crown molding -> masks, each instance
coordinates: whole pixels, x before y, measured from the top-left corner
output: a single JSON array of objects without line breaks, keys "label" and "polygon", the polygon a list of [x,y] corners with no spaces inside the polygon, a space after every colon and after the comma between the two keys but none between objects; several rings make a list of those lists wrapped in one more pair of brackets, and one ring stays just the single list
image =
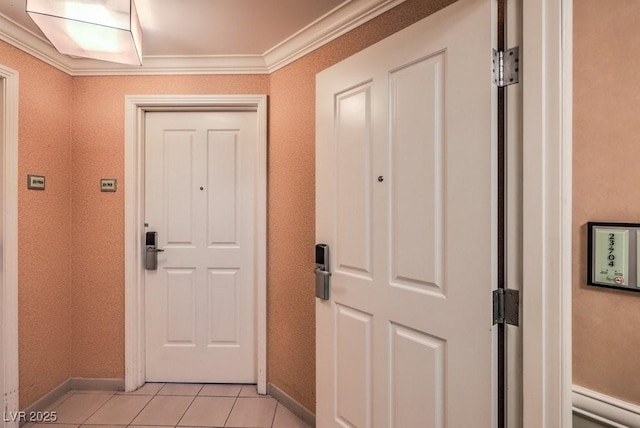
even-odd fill
[{"label": "crown molding", "polygon": [[69,64],[72,59],[59,53],[47,40],[37,35],[11,20],[0,13],[0,39],[38,59],[68,74],[72,74],[73,69]]},{"label": "crown molding", "polygon": [[305,55],[323,46],[372,19],[400,4],[406,0],[349,0],[331,11],[268,51],[263,55],[270,73],[291,63]]},{"label": "crown molding", "polygon": [[285,66],[314,50],[324,45],[401,3],[406,0],[348,0],[282,42],[261,55],[193,56],[143,56],[143,66],[138,67],[81,58],[73,58],[59,53],[47,40],[0,14],[0,39],[60,70],[72,76],[119,75],[224,74],[268,74]]},{"label": "crown molding", "polygon": [[228,56],[143,56],[143,66],[131,66],[80,58],[74,58],[74,67],[70,75],[75,76],[121,75],[193,75],[216,74],[267,74],[269,69],[265,66],[263,55],[232,55]]}]

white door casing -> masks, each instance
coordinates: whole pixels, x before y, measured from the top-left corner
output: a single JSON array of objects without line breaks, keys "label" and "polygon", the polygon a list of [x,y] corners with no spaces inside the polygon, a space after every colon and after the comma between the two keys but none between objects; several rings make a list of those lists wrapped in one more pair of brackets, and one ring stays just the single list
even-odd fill
[{"label": "white door casing", "polygon": [[258,137],[255,167],[256,196],[255,201],[255,246],[256,254],[255,277],[257,290],[256,301],[256,333],[257,384],[259,393],[266,393],[266,175],[267,125],[266,96],[262,95],[134,95],[125,97],[125,319],[125,389],[132,392],[146,381],[145,350],[144,280],[145,276],[143,260],[144,214],[144,119],[146,111],[225,111],[234,110],[255,111]]},{"label": "white door casing", "polygon": [[528,0],[523,2],[522,66],[523,129],[523,268],[521,325],[523,329],[523,428],[572,427],[571,400],[571,339],[572,195],[572,0]]},{"label": "white door casing", "polygon": [[233,112],[146,112],[145,168],[146,172],[145,208],[147,231],[158,232],[158,247],[164,251],[157,255],[158,263],[157,270],[147,270],[145,282],[146,346],[146,381],[256,383],[255,299],[255,158],[258,145],[256,112],[237,111]]},{"label": "white door casing", "polygon": [[19,77],[16,71],[0,65],[0,100],[1,104],[0,109],[0,144],[2,144],[1,174],[2,190],[2,221],[1,240],[2,252],[0,307],[0,383],[0,394],[2,398],[3,420],[3,427],[18,427],[19,421],[14,416],[19,408],[18,333],[18,106],[19,102],[18,89]]},{"label": "white door casing", "polygon": [[491,427],[495,421],[494,349],[495,335],[492,327],[491,292],[496,283],[496,90],[492,84],[490,54],[495,41],[495,2],[488,0],[462,0],[317,75],[316,202],[316,240],[330,245],[332,273],[329,301],[316,300],[317,426],[354,426]]}]

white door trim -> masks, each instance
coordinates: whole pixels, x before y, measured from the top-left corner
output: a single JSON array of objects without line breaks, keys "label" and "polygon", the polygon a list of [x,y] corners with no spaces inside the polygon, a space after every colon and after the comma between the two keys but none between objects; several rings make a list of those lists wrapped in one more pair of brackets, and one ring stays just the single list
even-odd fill
[{"label": "white door trim", "polygon": [[258,123],[258,143],[256,185],[256,265],[257,303],[256,308],[258,387],[258,393],[266,394],[266,305],[266,234],[267,150],[267,95],[133,95],[125,97],[125,301],[125,391],[133,391],[145,382],[144,333],[144,278],[142,238],[144,231],[144,111],[171,111],[188,110],[209,111],[239,109],[256,111]]},{"label": "white door trim", "polygon": [[[4,133],[0,139],[3,147],[3,186],[2,193],[3,203],[2,238],[3,258],[1,303],[0,308],[0,330],[2,345],[0,360],[0,379],[5,379],[0,384],[0,392],[3,399],[2,408],[6,415],[18,411],[19,382],[18,359],[18,178],[18,117],[19,99],[18,72],[0,65],[0,81],[4,79],[4,97],[2,109],[3,113]],[[18,421],[6,421],[7,417],[3,417],[4,427],[18,427]]]},{"label": "white door trim", "polygon": [[523,261],[523,314],[522,318],[523,340],[523,409],[524,427],[571,428],[571,275],[572,121],[572,0],[527,0],[523,4],[523,39],[522,45],[523,123],[523,243],[525,257]]}]

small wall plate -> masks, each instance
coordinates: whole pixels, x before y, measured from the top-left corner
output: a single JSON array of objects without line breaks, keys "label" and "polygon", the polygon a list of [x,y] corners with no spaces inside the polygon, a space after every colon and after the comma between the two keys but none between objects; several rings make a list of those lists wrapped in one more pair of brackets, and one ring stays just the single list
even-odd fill
[{"label": "small wall plate", "polygon": [[45,190],[45,178],[44,176],[34,175],[29,174],[27,178],[28,178],[28,189],[35,190]]},{"label": "small wall plate", "polygon": [[634,223],[591,222],[587,224],[587,285],[631,291],[640,292],[640,224]]},{"label": "small wall plate", "polygon": [[116,192],[117,188],[117,180],[115,179],[101,179],[101,192]]}]

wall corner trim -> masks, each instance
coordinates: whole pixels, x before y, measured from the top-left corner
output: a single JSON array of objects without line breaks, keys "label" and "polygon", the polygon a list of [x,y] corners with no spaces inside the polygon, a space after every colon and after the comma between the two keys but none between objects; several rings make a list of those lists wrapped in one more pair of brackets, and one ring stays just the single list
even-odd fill
[{"label": "wall corner trim", "polygon": [[573,396],[573,411],[579,414],[604,423],[617,427],[640,426],[640,405],[629,403],[577,385],[573,385],[572,398]]}]

